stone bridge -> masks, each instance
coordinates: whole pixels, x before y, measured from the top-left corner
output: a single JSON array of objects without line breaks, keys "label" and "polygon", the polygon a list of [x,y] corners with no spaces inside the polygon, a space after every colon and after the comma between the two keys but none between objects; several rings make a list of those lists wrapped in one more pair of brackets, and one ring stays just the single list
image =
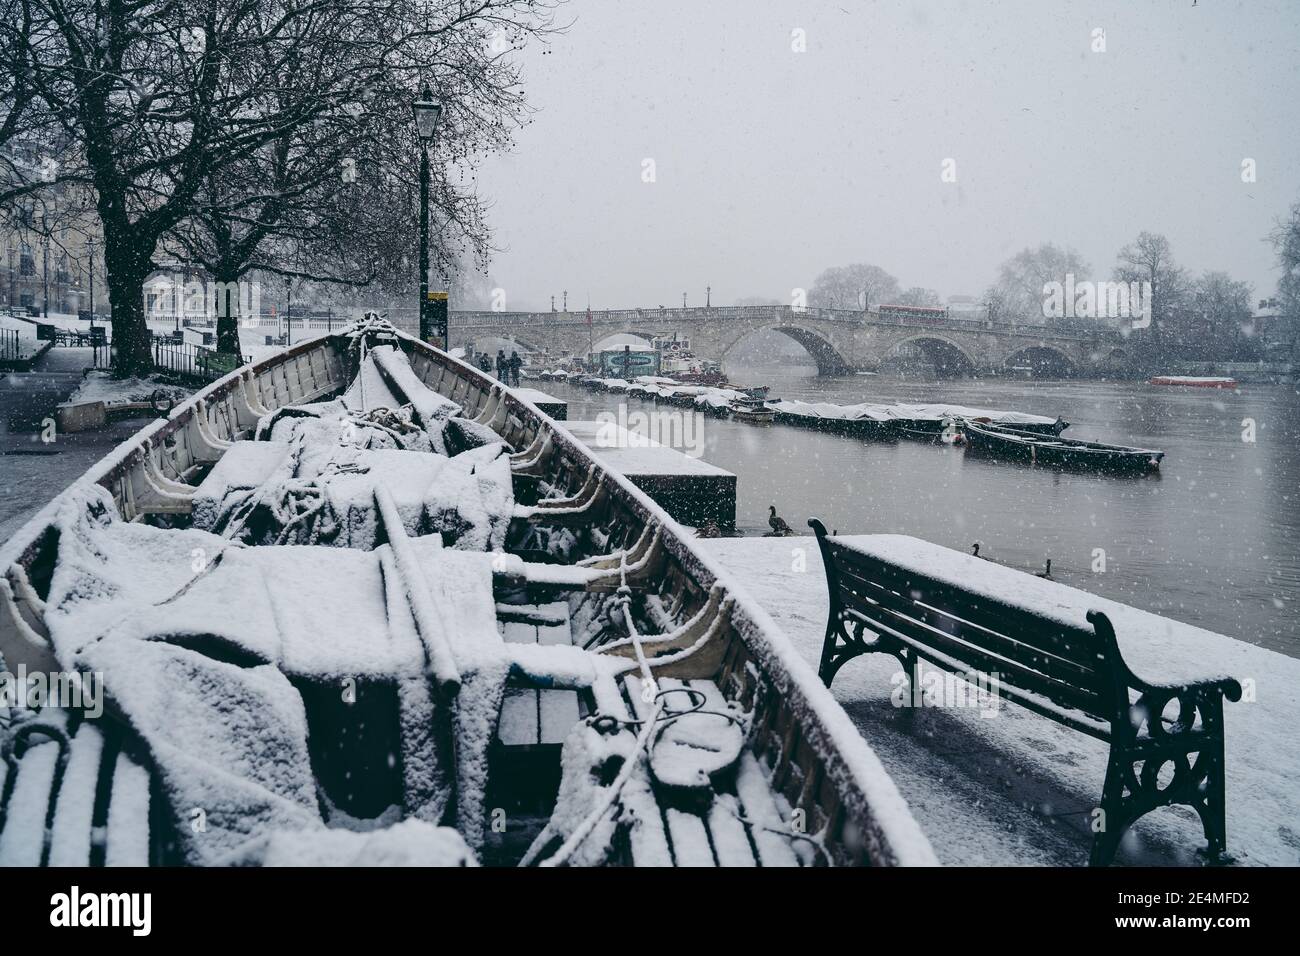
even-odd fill
[{"label": "stone bridge", "polygon": [[696,356],[722,361],[736,344],[751,334],[768,329],[782,332],[805,348],[824,376],[878,368],[885,360],[919,354],[942,370],[988,373],[1017,365],[1050,366],[1068,374],[1087,375],[1123,366],[1128,352],[1120,332],[1061,323],[1045,327],[992,323],[982,316],[954,315],[942,309],[905,309],[886,307],[868,312],[764,306],[667,309],[605,310],[586,312],[530,312],[456,311],[449,315],[451,345],[462,345],[488,338],[510,339],[528,350],[545,352],[554,356],[585,355],[592,343],[623,332],[645,338],[677,334],[688,339]]}]

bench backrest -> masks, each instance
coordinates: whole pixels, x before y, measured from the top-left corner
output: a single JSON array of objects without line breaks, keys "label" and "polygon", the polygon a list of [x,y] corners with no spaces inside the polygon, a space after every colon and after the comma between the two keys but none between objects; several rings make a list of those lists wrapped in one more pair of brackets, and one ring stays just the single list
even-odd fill
[{"label": "bench backrest", "polygon": [[918,572],[882,561],[828,535],[819,522],[815,523],[833,602],[837,602],[849,624],[860,620],[869,631],[913,641],[970,670],[995,675],[999,684],[1050,699],[1053,703],[1110,722],[1117,716],[1116,663],[1109,642],[1090,628],[1072,626],[1043,617],[1014,604],[975,593]]}]

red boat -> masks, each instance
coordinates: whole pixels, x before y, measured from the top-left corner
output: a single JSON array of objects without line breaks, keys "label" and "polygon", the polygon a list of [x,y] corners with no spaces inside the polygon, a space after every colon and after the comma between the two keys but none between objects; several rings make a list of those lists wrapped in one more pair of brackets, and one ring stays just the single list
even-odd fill
[{"label": "red boat", "polygon": [[1227,377],[1164,376],[1155,376],[1149,380],[1149,384],[1156,385],[1233,389],[1238,388],[1238,382],[1234,379]]}]

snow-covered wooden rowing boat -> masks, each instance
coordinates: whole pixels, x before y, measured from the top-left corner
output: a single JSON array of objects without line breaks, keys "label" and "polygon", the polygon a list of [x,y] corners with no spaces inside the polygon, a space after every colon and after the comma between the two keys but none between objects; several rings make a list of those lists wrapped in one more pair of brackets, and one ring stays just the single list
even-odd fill
[{"label": "snow-covered wooden rowing boat", "polygon": [[892,781],[839,706],[769,618],[642,492],[598,461],[559,423],[492,378],[372,317],[344,332],[308,342],[224,377],[113,451],[0,549],[0,865],[443,863],[692,865],[931,864],[935,857]]}]

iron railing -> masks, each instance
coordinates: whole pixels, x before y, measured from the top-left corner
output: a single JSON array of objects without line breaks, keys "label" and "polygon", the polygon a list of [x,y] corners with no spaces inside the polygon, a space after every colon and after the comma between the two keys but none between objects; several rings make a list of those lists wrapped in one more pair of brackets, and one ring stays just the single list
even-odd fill
[{"label": "iron railing", "polygon": [[251,361],[251,357],[219,353],[212,349],[187,343],[177,344],[154,340],[154,366],[157,371],[168,374],[208,380],[220,378],[241,365]]},{"label": "iron railing", "polygon": [[0,360],[7,361],[15,361],[22,358],[22,348],[17,329],[0,329]]}]

